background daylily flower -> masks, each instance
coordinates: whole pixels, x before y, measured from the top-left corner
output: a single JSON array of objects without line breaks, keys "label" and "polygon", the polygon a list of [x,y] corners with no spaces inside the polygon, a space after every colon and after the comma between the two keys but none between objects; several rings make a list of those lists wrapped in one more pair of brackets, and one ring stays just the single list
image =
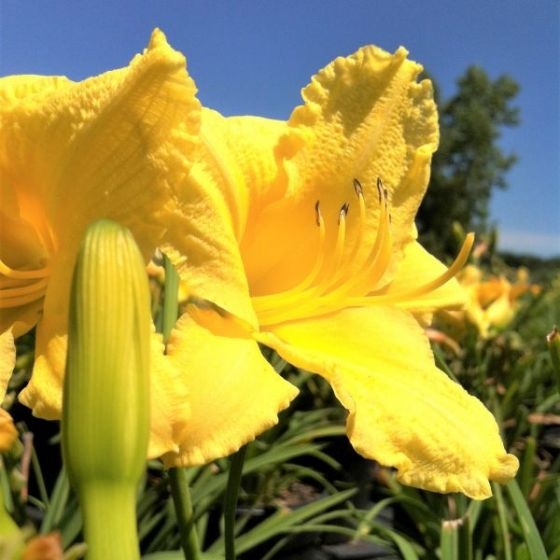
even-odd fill
[{"label": "background daylily flower", "polygon": [[407,51],[401,47],[392,55],[374,47],[364,47],[348,58],[338,58],[317,74],[303,91],[304,104],[294,110],[287,123],[252,117],[227,118],[204,108],[198,148],[200,156],[181,192],[182,215],[173,215],[166,252],[175,261],[191,295],[189,312],[181,317],[168,343],[167,357],[181,369],[190,394],[191,417],[179,443],[180,451],[164,457],[169,465],[199,464],[229,454],[274,423],[277,415],[296,396],[296,389],[276,374],[260,353],[257,342],[268,345],[293,364],[324,376],[348,411],[347,433],[357,452],[397,469],[401,482],[440,492],[459,491],[477,499],[491,495],[489,480],[506,481],[515,475],[518,462],[504,451],[496,423],[486,407],[437,369],[423,328],[436,309],[461,305],[465,297],[453,277],[469,255],[471,237],[450,270],[417,244],[414,218],[428,183],[431,157],[438,144],[437,114],[429,81],[415,82],[422,66],[407,60]]},{"label": "background daylily flower", "polygon": [[443,318],[449,320],[454,326],[463,327],[467,324],[471,324],[475,326],[481,337],[486,338],[490,335],[492,328],[503,328],[513,319],[519,306],[518,300],[523,294],[530,292],[536,295],[540,290],[539,286],[530,284],[527,270],[523,267],[517,270],[517,280],[512,283],[504,275],[494,276],[484,279],[483,270],[473,265],[469,265],[458,275],[458,279],[467,293],[467,303],[464,310],[456,311],[446,311],[442,313]]},{"label": "background daylily flower", "polygon": [[[162,236],[173,199],[172,186],[188,172],[189,160],[183,155],[193,153],[193,137],[198,133],[200,106],[195,97],[196,88],[186,72],[184,56],[169,47],[163,34],[156,29],[145,52],[132,60],[129,66],[77,83],[62,77],[32,76],[13,76],[0,79],[0,306],[1,360],[13,367],[13,336],[17,337],[37,325],[36,358],[31,381],[19,397],[37,416],[58,419],[61,411],[62,381],[66,351],[70,282],[80,240],[87,225],[98,218],[111,218],[131,229],[147,263]],[[181,426],[186,416],[185,391],[162,359],[162,343],[154,334],[152,345],[152,456],[173,447],[174,430]],[[7,381],[3,366],[1,378],[3,391]]]}]

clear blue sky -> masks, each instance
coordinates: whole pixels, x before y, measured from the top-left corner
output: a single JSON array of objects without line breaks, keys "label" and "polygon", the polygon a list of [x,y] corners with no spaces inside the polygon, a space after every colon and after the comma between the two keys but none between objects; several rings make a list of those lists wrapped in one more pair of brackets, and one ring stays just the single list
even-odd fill
[{"label": "clear blue sky", "polygon": [[437,80],[445,96],[452,94],[458,78],[471,63],[479,64],[494,78],[506,72],[522,85],[516,104],[521,108],[522,125],[505,133],[501,146],[518,154],[521,160],[508,174],[510,190],[498,193],[492,203],[492,217],[501,228],[502,248],[545,255],[560,254],[560,64],[560,2],[556,0],[368,0],[198,0],[124,1],[0,0],[0,74],[64,74],[76,80],[127,64],[133,54],[143,49],[154,26],[162,27],[172,45],[187,55],[189,70],[198,85],[201,102],[226,114],[254,114],[285,119],[300,101],[299,92],[313,73],[337,56],[349,54],[368,42],[392,51],[401,44],[409,48],[411,58],[423,64]]}]

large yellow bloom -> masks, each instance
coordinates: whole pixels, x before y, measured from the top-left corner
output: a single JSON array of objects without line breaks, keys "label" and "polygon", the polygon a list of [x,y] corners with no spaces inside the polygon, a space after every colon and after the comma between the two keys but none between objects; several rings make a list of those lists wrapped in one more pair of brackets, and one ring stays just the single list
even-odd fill
[{"label": "large yellow bloom", "polygon": [[[117,70],[77,83],[61,77],[17,76],[0,79],[0,303],[0,379],[4,391],[14,360],[13,336],[17,337],[37,325],[36,359],[31,381],[19,398],[39,416],[52,419],[60,416],[63,372],[66,353],[69,289],[79,243],[87,225],[98,218],[112,218],[131,229],[147,261],[161,239],[173,197],[171,188],[188,172],[189,162],[184,154],[193,153],[192,146],[200,125],[200,106],[195,97],[196,88],[186,72],[184,56],[169,47],[162,33],[156,30],[144,54],[136,56],[127,68]],[[152,358],[153,426],[152,455],[169,450],[185,417],[185,391],[162,360],[161,342],[154,335]]]},{"label": "large yellow bloom", "polygon": [[348,58],[339,58],[318,73],[303,91],[304,105],[295,109],[287,123],[254,117],[227,118],[203,108],[198,160],[182,190],[182,215],[174,215],[167,250],[174,258],[191,295],[190,312],[181,317],[167,347],[168,358],[180,368],[190,395],[191,416],[177,452],[166,455],[167,464],[200,464],[230,453],[275,422],[277,414],[295,397],[297,390],[275,373],[259,352],[258,342],[268,345],[293,364],[324,376],[349,412],[347,432],[357,452],[397,469],[401,482],[440,492],[460,491],[477,499],[491,495],[489,479],[504,482],[515,476],[518,461],[504,450],[495,421],[486,408],[436,367],[423,327],[437,308],[461,305],[464,297],[453,276],[465,260],[471,239],[450,271],[416,243],[414,218],[428,182],[431,157],[438,144],[437,116],[430,81],[415,82],[422,67],[410,61],[402,47],[392,55],[374,47],[364,47]]}]

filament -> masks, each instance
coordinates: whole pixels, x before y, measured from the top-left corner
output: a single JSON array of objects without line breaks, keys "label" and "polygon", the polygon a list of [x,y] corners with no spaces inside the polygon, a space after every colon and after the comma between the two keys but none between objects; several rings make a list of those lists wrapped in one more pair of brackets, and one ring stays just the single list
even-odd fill
[{"label": "filament", "polygon": [[364,305],[392,303],[414,299],[432,292],[441,287],[455,276],[463,267],[467,261],[474,243],[474,233],[469,233],[466,237],[461,249],[451,266],[442,274],[431,281],[417,288],[410,290],[375,296],[375,295],[358,298],[350,298],[349,304],[353,306],[360,306]]}]

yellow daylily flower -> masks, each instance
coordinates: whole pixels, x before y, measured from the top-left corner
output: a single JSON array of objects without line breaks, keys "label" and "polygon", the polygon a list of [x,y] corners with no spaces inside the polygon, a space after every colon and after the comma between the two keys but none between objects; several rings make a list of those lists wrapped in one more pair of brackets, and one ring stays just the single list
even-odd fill
[{"label": "yellow daylily flower", "polygon": [[491,495],[489,479],[504,482],[515,476],[518,460],[505,452],[495,420],[487,409],[437,368],[423,328],[437,308],[460,306],[465,298],[454,277],[467,258],[472,242],[470,235],[456,262],[448,269],[417,244],[414,218],[428,184],[431,157],[438,144],[437,114],[430,81],[415,81],[422,67],[408,60],[405,48],[391,54],[370,45],[345,58],[338,58],[317,74],[303,91],[304,104],[294,110],[287,123],[254,117],[225,117],[203,108],[198,159],[181,189],[181,214],[174,214],[165,251],[174,261],[189,290],[190,304],[172,332],[167,349],[167,358],[181,369],[190,394],[191,417],[179,443],[180,451],[165,455],[167,465],[197,465],[231,453],[277,421],[277,413],[289,405],[298,390],[275,373],[259,351],[258,343],[266,344],[294,365],[324,376],[348,411],[347,433],[358,453],[398,469],[398,478],[404,483],[439,492],[461,492],[478,499]]},{"label": "yellow daylily flower", "polygon": [[[88,224],[100,218],[109,218],[131,229],[147,263],[164,233],[167,217],[173,206],[173,187],[189,170],[189,160],[183,155],[192,153],[200,123],[200,106],[195,96],[196,89],[186,70],[184,57],[169,46],[162,32],[155,30],[144,54],[135,56],[128,67],[78,82],[62,77],[32,76],[13,76],[0,79],[0,307],[1,359],[10,359],[13,367],[13,336],[19,336],[37,325],[36,357],[31,381],[20,396],[21,401],[32,409],[35,415],[49,419],[60,417],[62,389],[68,327],[68,305],[72,273],[80,241]],[[152,431],[151,454],[156,455],[173,448],[175,434],[186,418],[186,392],[162,358],[162,341],[154,335],[152,343]],[[3,391],[7,381],[2,368]]]},{"label": "yellow daylily flower", "polygon": [[516,273],[517,279],[513,284],[503,275],[497,276],[493,275],[486,279],[481,269],[473,265],[469,265],[458,274],[458,279],[467,293],[467,303],[464,310],[444,312],[444,317],[450,320],[452,324],[461,327],[468,323],[474,325],[483,339],[489,337],[493,329],[502,329],[510,323],[519,307],[518,299],[525,293],[530,292],[535,295],[539,293],[540,287],[529,283],[528,272],[524,267],[518,269]]}]

